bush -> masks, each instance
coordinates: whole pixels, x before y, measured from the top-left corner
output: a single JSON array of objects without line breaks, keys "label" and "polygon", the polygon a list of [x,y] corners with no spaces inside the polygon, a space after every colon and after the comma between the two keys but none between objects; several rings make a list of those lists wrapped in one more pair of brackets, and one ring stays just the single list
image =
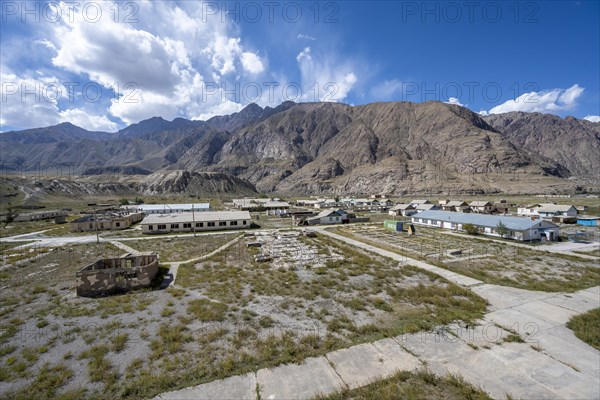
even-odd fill
[{"label": "bush", "polygon": [[463,230],[467,233],[473,235],[475,235],[479,233],[479,229],[474,225],[472,224],[464,224],[463,226]]}]

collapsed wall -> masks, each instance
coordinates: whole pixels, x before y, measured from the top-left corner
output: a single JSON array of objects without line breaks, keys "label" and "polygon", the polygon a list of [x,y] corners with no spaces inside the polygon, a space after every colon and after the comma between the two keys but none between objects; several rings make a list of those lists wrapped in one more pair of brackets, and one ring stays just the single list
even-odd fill
[{"label": "collapsed wall", "polygon": [[77,283],[77,296],[92,297],[121,292],[150,286],[159,269],[158,255],[151,252],[135,255],[127,254],[121,257],[115,258],[100,259],[82,269],[76,273]]}]

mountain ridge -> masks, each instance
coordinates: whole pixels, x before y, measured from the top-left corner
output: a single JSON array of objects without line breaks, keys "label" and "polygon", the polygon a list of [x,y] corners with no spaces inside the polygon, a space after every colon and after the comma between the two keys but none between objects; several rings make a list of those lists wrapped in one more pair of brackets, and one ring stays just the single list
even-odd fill
[{"label": "mountain ridge", "polygon": [[[511,190],[510,176],[519,176],[530,181],[544,180],[544,185],[569,188],[573,186],[572,178],[596,176],[600,161],[594,151],[600,148],[600,124],[568,117],[564,119],[550,114],[512,113],[482,116],[458,105],[430,101],[425,103],[394,102],[376,103],[354,106],[338,103],[300,103],[286,102],[274,108],[250,104],[239,112],[202,121],[195,121],[179,118],[169,121],[156,117],[133,124],[116,133],[88,132],[71,124],[21,131],[13,131],[0,134],[0,143],[5,149],[0,165],[4,171],[29,170],[35,164],[39,169],[65,166],[90,175],[115,172],[140,175],[181,170],[229,174],[250,183],[262,192],[300,193],[359,192],[370,186],[392,193],[414,188],[497,191]],[[581,144],[566,152],[559,149],[576,136]],[[496,182],[478,181],[474,176],[496,175]]]}]

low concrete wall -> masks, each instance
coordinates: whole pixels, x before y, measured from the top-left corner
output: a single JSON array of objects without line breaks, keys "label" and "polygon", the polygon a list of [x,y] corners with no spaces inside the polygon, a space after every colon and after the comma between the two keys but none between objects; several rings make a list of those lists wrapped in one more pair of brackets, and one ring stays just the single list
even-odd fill
[{"label": "low concrete wall", "polygon": [[120,258],[100,259],[76,273],[77,281],[77,295],[88,297],[92,297],[146,287],[150,286],[159,269],[158,256],[152,252],[136,256],[128,255]]}]

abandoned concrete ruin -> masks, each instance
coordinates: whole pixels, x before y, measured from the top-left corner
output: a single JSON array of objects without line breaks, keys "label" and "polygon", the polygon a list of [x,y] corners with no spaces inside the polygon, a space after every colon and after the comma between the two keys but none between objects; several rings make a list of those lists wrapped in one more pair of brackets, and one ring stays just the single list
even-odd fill
[{"label": "abandoned concrete ruin", "polygon": [[106,295],[150,286],[159,269],[158,254],[151,252],[136,255],[126,254],[117,258],[100,259],[82,269],[76,273],[77,283],[77,296],[92,297]]},{"label": "abandoned concrete ruin", "polygon": [[317,236],[314,231],[306,231],[304,232],[279,232],[275,233],[269,232],[258,232],[254,233],[254,240],[248,243],[248,247],[257,247],[261,249],[261,253],[254,256],[255,262],[263,262],[272,261],[275,268],[284,268],[303,269],[324,266],[327,260],[332,260],[343,259],[342,256],[335,254],[320,254],[319,250],[316,246],[308,244],[300,240],[300,236],[313,237]]}]

